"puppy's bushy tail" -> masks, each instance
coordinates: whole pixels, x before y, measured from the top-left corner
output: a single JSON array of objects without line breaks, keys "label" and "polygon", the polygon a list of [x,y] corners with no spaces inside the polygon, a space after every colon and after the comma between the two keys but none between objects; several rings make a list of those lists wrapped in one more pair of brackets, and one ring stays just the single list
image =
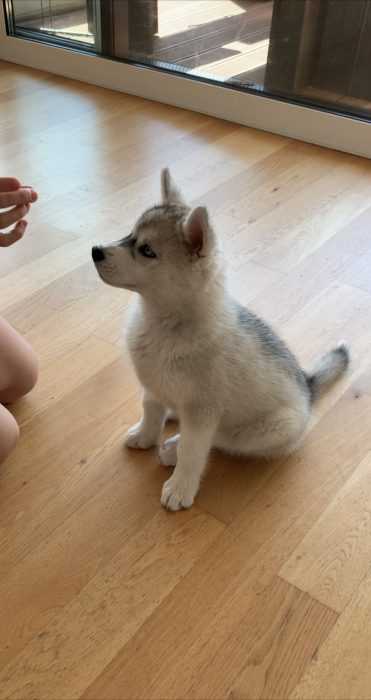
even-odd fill
[{"label": "puppy's bushy tail", "polygon": [[322,357],[312,373],[306,374],[307,384],[313,401],[325,390],[344,374],[348,367],[350,362],[350,356],[348,348],[345,344],[341,344]]}]

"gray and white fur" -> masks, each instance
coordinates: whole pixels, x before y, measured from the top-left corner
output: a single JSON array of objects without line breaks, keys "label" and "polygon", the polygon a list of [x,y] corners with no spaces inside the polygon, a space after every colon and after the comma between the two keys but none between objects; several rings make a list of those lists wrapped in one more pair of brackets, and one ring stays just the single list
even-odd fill
[{"label": "gray and white fur", "polygon": [[102,281],[116,287],[133,290],[138,293],[131,315],[127,335],[128,345],[137,375],[144,389],[142,420],[129,430],[126,440],[128,448],[147,449],[159,444],[168,412],[172,411],[179,418],[180,432],[160,446],[160,459],[163,464],[175,467],[171,477],[163,484],[161,503],[170,510],[188,508],[194,503],[212,446],[235,455],[271,457],[288,454],[296,448],[305,434],[313,401],[319,393],[342,375],[349,364],[348,350],[343,344],[326,354],[312,374],[304,372],[291,352],[269,326],[233,299],[226,289],[223,259],[218,249],[216,237],[206,209],[200,206],[192,210],[186,205],[166,169],[162,173],[162,204],[149,209],[140,217],[129,236],[109,245],[93,248],[93,258]]}]

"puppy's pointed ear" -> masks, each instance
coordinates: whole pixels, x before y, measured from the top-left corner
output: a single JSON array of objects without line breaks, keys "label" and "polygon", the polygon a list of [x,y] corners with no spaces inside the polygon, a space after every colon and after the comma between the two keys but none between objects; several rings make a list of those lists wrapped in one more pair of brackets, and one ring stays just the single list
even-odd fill
[{"label": "puppy's pointed ear", "polygon": [[184,236],[186,244],[192,254],[201,257],[207,256],[214,244],[214,233],[210,225],[207,209],[204,207],[196,207],[189,215],[184,225]]},{"label": "puppy's pointed ear", "polygon": [[168,168],[164,168],[161,173],[161,191],[163,204],[172,205],[181,204],[179,205],[184,205],[183,199],[178,189],[174,183]]}]

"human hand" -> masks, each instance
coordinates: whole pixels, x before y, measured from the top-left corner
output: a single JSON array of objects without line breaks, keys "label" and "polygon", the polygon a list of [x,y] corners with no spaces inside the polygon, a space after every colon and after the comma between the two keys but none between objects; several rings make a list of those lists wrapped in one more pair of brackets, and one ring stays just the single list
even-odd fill
[{"label": "human hand", "polygon": [[[30,210],[30,205],[37,200],[37,193],[30,187],[25,187],[15,178],[1,178],[0,176],[0,247],[7,247],[19,240],[23,236],[27,226],[27,222],[24,218]],[[4,234],[2,230],[16,223],[14,228],[8,233]],[[3,209],[9,209],[6,211],[1,211]]]}]

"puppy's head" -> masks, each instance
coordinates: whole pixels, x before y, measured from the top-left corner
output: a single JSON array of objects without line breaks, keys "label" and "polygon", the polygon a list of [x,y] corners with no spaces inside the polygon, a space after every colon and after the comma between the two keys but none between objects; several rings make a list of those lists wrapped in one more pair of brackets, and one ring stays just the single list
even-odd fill
[{"label": "puppy's head", "polygon": [[216,254],[215,237],[209,222],[207,211],[202,206],[192,210],[185,205],[179,192],[172,181],[169,171],[164,169],[161,176],[162,194],[162,203],[149,209],[141,216],[128,236],[109,245],[92,247],[92,256],[98,272],[103,281],[113,286],[133,290],[152,298],[175,298],[186,291],[195,292],[211,275]]}]

